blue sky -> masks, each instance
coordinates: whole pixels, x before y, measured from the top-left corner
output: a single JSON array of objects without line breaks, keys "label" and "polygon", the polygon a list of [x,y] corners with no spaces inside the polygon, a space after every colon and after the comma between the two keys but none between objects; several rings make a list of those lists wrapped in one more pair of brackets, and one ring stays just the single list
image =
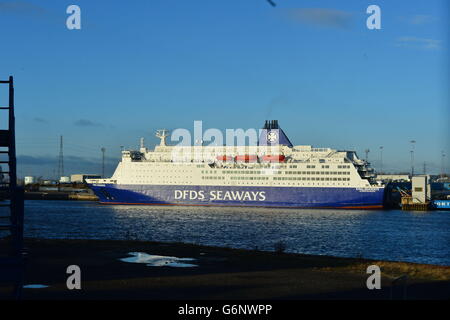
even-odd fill
[{"label": "blue sky", "polygon": [[[101,147],[105,147],[108,160],[107,173],[111,174],[120,155],[120,146],[137,148],[141,136],[146,138],[148,147],[158,142],[153,136],[155,129],[193,128],[193,120],[203,120],[203,128],[252,128],[262,126],[265,119],[277,119],[293,143],[356,150],[362,158],[366,148],[370,149],[369,157],[375,167],[379,166],[379,147],[383,145],[383,169],[390,171],[409,171],[411,140],[416,140],[416,167],[420,173],[425,160],[428,172],[440,172],[441,150],[445,150],[448,171],[450,155],[449,140],[448,6],[445,0],[417,1],[361,1],[275,0],[276,8],[264,0],[141,0],[127,2],[94,0],[84,1],[41,1],[0,1],[0,79],[14,74],[16,85],[17,151],[19,162],[19,174],[51,176],[57,167],[59,136],[63,134],[66,174],[81,172],[100,173]],[[66,29],[66,8],[71,4],[78,4],[82,11],[82,30]],[[366,29],[366,8],[373,3],[381,7],[382,30]],[[0,91],[0,104],[6,102],[5,91]]]}]

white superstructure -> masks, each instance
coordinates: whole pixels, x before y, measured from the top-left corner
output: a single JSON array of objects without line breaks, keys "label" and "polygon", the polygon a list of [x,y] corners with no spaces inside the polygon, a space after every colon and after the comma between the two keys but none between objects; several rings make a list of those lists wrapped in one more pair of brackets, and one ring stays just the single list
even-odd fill
[{"label": "white superstructure", "polygon": [[[110,179],[89,179],[88,183],[99,183],[135,185],[145,184],[164,185],[202,185],[247,186],[330,187],[375,188],[380,187],[374,180],[375,175],[366,161],[359,159],[354,151],[341,151],[329,148],[314,148],[310,146],[249,146],[245,147],[211,146],[195,146],[189,147],[165,145],[165,136],[160,137],[162,144],[150,150],[141,145],[140,151],[123,151],[121,160],[113,175]],[[270,163],[260,160],[267,155],[280,155],[286,157],[282,163]],[[236,156],[253,155],[259,156],[256,163],[235,161]],[[183,161],[173,161],[175,154],[183,154]],[[232,162],[217,160],[221,156],[232,157]]]}]

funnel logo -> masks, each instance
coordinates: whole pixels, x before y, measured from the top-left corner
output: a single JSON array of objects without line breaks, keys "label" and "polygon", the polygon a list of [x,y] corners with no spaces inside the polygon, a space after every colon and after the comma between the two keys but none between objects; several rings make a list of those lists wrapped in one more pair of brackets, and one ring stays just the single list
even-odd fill
[{"label": "funnel logo", "polygon": [[272,143],[276,142],[278,137],[276,133],[277,132],[272,131],[268,133],[267,136],[267,140]]}]

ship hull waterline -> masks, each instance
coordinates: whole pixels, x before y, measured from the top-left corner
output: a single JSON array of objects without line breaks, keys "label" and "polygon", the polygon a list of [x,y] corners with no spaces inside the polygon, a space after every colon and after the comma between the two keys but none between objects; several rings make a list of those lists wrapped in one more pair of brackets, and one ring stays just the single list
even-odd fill
[{"label": "ship hull waterline", "polygon": [[151,205],[208,206],[258,207],[287,208],[329,208],[352,209],[383,209],[384,189],[378,188],[294,187],[216,186],[157,185],[133,185],[111,184],[90,184],[91,189],[99,197],[99,203],[107,205]]}]

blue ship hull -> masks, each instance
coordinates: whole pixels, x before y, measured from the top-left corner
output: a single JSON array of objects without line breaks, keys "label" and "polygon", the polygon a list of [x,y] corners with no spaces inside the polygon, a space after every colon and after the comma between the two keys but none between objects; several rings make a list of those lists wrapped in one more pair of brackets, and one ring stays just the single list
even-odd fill
[{"label": "blue ship hull", "polygon": [[438,210],[450,210],[450,200],[436,200],[432,201],[432,207]]},{"label": "blue ship hull", "polygon": [[105,184],[93,184],[89,186],[99,198],[100,203],[107,204],[159,205],[195,205],[218,206],[243,206],[276,207],[325,208],[365,208],[374,209],[383,207],[384,189],[372,189],[374,190],[351,188],[327,188],[287,187],[261,187],[221,186],[183,186],[161,185],[127,185]]}]

